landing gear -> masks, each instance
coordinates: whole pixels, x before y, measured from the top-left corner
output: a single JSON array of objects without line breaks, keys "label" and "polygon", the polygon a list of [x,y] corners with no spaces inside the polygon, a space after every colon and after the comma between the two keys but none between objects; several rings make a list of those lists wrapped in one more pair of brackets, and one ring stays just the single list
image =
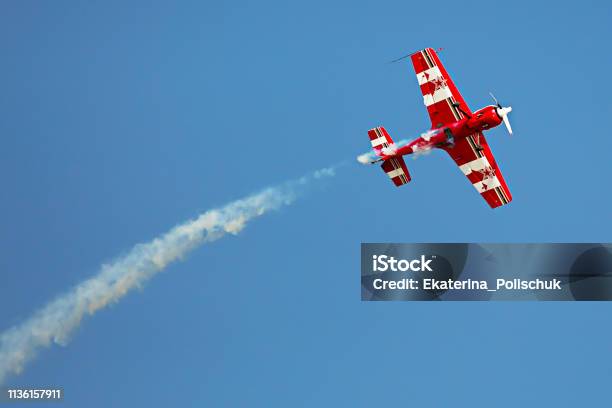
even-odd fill
[{"label": "landing gear", "polygon": [[463,110],[460,106],[460,104],[456,102],[455,102],[451,104],[453,105],[452,106],[458,109],[463,115],[469,119],[470,117],[471,119],[471,115],[470,115],[464,111]]}]

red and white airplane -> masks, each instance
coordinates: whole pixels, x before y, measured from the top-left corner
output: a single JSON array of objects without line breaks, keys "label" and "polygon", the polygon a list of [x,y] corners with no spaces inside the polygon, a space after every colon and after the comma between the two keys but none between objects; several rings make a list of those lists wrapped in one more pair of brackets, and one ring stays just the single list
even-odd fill
[{"label": "red and white airplane", "polygon": [[395,144],[383,126],[367,131],[377,160],[368,161],[372,163],[382,161],[382,168],[397,187],[409,183],[411,178],[402,156],[421,152],[436,148],[443,149],[449,154],[476,189],[492,208],[508,204],[512,199],[511,194],[482,132],[499,125],[504,122],[511,135],[512,131],[507,115],[512,111],[512,107],[502,107],[491,94],[497,105],[487,106],[475,112],[471,111],[461,95],[433,49],[427,48],[410,55],[412,61],[428,113],[431,120],[431,129],[413,141]]}]

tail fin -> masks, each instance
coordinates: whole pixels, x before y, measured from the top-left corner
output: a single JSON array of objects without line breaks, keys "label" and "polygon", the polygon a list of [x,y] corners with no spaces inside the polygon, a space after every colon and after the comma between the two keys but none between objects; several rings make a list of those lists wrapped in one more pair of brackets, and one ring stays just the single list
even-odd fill
[{"label": "tail fin", "polygon": [[[396,156],[384,161],[381,167],[397,187],[406,184],[411,181],[411,178],[405,163],[401,156]],[[376,127],[368,131],[368,133],[373,149],[378,156],[382,155],[384,149],[393,146],[393,141],[384,127]]]},{"label": "tail fin", "polygon": [[368,135],[370,139],[373,148],[377,155],[380,155],[382,149],[387,148],[394,143],[393,141],[384,127],[376,127],[368,131]]}]

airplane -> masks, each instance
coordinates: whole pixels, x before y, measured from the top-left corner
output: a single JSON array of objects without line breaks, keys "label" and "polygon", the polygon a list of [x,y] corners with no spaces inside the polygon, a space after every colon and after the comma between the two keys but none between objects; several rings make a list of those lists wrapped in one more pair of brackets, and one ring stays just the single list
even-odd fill
[{"label": "airplane", "polygon": [[381,167],[398,188],[412,180],[402,155],[417,154],[436,148],[442,149],[448,153],[475,188],[493,209],[511,202],[512,196],[482,132],[495,127],[503,122],[511,135],[512,130],[508,117],[512,107],[503,107],[491,93],[495,103],[472,113],[444,67],[434,49],[426,48],[410,55],[416,75],[431,122],[431,129],[410,142],[402,142],[395,144],[385,128],[381,126],[368,131],[373,150],[375,160],[368,160],[369,164],[383,161]]}]

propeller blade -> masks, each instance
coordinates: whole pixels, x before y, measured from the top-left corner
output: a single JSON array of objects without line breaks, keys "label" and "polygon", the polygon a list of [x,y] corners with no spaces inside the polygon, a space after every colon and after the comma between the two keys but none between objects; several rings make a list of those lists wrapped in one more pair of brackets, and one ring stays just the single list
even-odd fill
[{"label": "propeller blade", "polygon": [[498,101],[494,95],[490,92],[489,93],[491,97],[492,97],[496,104],[501,110],[502,106]]},{"label": "propeller blade", "polygon": [[505,124],[510,135],[512,135],[513,134],[511,126],[509,120],[508,115],[506,112],[503,116],[503,120]]},{"label": "propeller blade", "polygon": [[512,111],[512,107],[500,107],[495,109],[498,115],[503,121],[510,135],[514,134],[513,133],[509,120],[508,115]]}]

